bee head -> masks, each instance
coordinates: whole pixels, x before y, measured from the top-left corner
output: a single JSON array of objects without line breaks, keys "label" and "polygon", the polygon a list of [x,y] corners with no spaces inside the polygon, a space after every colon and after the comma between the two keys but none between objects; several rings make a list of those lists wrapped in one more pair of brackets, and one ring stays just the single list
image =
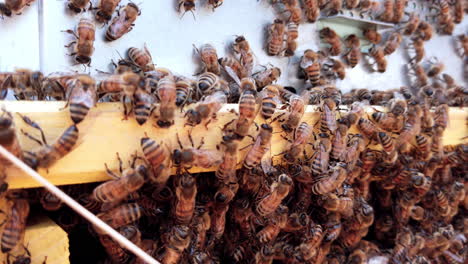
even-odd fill
[{"label": "bee head", "polygon": [[191,109],[187,111],[186,116],[187,114],[188,123],[191,124],[200,124],[201,122],[201,116],[199,112],[193,109]]},{"label": "bee head", "polygon": [[76,13],[80,13],[81,11],[81,9],[77,7],[71,2],[68,4],[68,8],[74,12]]},{"label": "bee head", "polygon": [[91,62],[91,58],[89,56],[79,55],[78,56],[77,55],[75,59],[78,63],[83,64],[89,64]]},{"label": "bee head", "polygon": [[13,14],[12,13],[11,10],[7,7],[5,3],[0,3],[0,12],[1,14],[6,16],[9,17]]},{"label": "bee head", "polygon": [[168,121],[158,120],[157,123],[158,126],[162,128],[166,128],[171,126],[172,124],[172,122]]}]

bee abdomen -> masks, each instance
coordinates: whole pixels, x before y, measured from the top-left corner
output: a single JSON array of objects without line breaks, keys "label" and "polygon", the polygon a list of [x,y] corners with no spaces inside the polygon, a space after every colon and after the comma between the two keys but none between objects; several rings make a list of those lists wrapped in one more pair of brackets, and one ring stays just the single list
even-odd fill
[{"label": "bee abdomen", "polygon": [[70,113],[72,121],[76,124],[80,123],[85,118],[88,113],[90,108],[83,104],[77,103],[71,103],[70,106]]},{"label": "bee abdomen", "polygon": [[67,154],[74,146],[75,145],[79,135],[78,132],[78,128],[74,125],[69,127],[59,139],[58,142],[58,152],[63,155]]},{"label": "bee abdomen", "polygon": [[268,119],[271,118],[275,111],[276,107],[276,103],[275,103],[270,100],[264,100],[262,103],[262,115],[264,119]]},{"label": "bee abdomen", "polygon": [[140,125],[144,124],[146,122],[150,115],[151,109],[152,108],[145,104],[137,104],[135,107],[134,112],[135,110],[135,117],[137,121]]}]

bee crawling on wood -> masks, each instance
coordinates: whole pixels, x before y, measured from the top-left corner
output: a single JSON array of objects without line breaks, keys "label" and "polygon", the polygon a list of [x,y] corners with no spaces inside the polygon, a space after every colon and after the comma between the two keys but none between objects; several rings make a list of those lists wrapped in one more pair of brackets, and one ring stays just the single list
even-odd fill
[{"label": "bee crawling on wood", "polygon": [[26,150],[24,153],[24,157],[25,163],[34,169],[38,167],[44,168],[48,168],[61,158],[67,154],[72,150],[78,139],[79,133],[78,129],[75,125],[69,126],[57,140],[51,145],[48,144],[46,140],[45,135],[42,129],[36,122],[32,121],[29,117],[25,116],[20,116],[26,124],[40,131],[41,136],[40,140],[28,133],[23,130],[21,131],[25,136],[39,144],[41,147],[31,152]]}]

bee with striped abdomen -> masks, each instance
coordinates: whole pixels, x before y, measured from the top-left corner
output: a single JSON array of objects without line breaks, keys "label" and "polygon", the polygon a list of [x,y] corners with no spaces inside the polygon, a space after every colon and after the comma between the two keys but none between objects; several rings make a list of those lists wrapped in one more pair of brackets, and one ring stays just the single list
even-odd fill
[{"label": "bee with striped abdomen", "polygon": [[41,147],[31,152],[24,152],[24,157],[25,161],[30,167],[35,168],[39,167],[44,168],[48,168],[61,158],[70,152],[76,143],[78,139],[79,133],[78,128],[74,125],[68,127],[58,139],[50,146],[47,142],[44,133],[39,125],[26,116],[21,116],[24,122],[28,125],[38,130],[41,134],[41,141],[30,134],[22,130],[25,135],[32,140],[41,145]]}]

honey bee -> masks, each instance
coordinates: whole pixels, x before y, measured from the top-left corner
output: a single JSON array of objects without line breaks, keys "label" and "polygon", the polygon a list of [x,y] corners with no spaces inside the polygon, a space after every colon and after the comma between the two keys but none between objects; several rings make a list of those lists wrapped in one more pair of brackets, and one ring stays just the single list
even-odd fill
[{"label": "honey bee", "polygon": [[273,24],[269,26],[268,30],[267,47],[267,51],[268,55],[273,56],[279,56],[284,50],[286,32],[286,28],[284,23],[283,21],[279,19],[275,19]]},{"label": "honey bee", "polygon": [[417,63],[421,62],[425,55],[424,42],[421,38],[415,38],[411,44],[408,46],[413,49],[415,54],[410,60],[410,62]]},{"label": "honey bee", "polygon": [[331,172],[329,176],[327,175],[320,176],[315,179],[313,184],[312,187],[312,193],[317,195],[321,194],[325,194],[330,192],[335,189],[343,183],[346,177],[346,164],[340,162],[331,169]]},{"label": "honey bee", "polygon": [[81,12],[86,10],[86,6],[89,4],[91,9],[92,4],[91,4],[90,0],[69,0],[67,5],[69,9],[76,13],[81,13]]},{"label": "honey bee", "polygon": [[308,91],[304,91],[301,95],[302,96],[294,95],[290,97],[288,113],[286,120],[281,126],[285,132],[290,132],[297,128],[305,112],[305,108],[307,104],[309,97],[310,93]]},{"label": "honey bee", "polygon": [[402,37],[400,33],[396,32],[392,33],[386,42],[384,46],[384,53],[386,56],[391,54],[395,52],[395,51],[399,46],[402,40]]},{"label": "honey bee", "polygon": [[128,3],[123,9],[123,10],[119,12],[119,15],[112,20],[111,24],[108,28],[106,32],[105,37],[107,41],[113,41],[120,38],[125,34],[129,32],[133,29],[134,23],[139,15],[141,14],[141,11],[136,4],[132,3]]},{"label": "honey bee", "polygon": [[8,217],[4,223],[5,225],[1,237],[1,248],[3,254],[9,252],[18,245],[19,241],[23,239],[26,225],[26,221],[30,211],[30,207],[28,201],[23,198],[20,197],[13,199],[11,206]]},{"label": "honey bee", "polygon": [[332,64],[326,64],[325,62],[323,69],[327,70],[325,71],[329,71],[333,72],[331,74],[334,78],[338,78],[342,80],[346,77],[346,67],[344,63],[339,60],[334,59],[330,58],[330,63]]},{"label": "honey bee", "polygon": [[21,15],[24,8],[36,0],[5,0],[4,3],[0,3],[0,11],[2,15],[7,15],[5,16],[9,17],[14,13],[17,15]]},{"label": "honey bee", "polygon": [[346,5],[347,9],[354,9],[358,7],[360,2],[359,0],[346,0]]},{"label": "honey bee", "polygon": [[340,215],[337,213],[329,213],[327,216],[327,221],[321,226],[323,226],[325,230],[322,244],[323,243],[329,244],[338,238],[343,228],[343,227],[342,223],[340,219]]},{"label": "honey bee", "polygon": [[315,226],[312,222],[310,230],[308,230],[303,238],[301,238],[301,243],[296,247],[296,251],[298,251],[300,255],[300,260],[306,261],[310,260],[316,256],[318,246],[322,243],[323,237],[323,230],[321,226],[317,224]]},{"label": "honey bee", "polygon": [[209,211],[204,208],[203,207],[200,211],[199,209],[199,214],[195,220],[195,232],[196,236],[194,238],[192,242],[191,251],[193,247],[197,250],[204,250],[206,242],[207,235],[207,231],[211,228],[211,218],[209,212]]},{"label": "honey bee", "polygon": [[100,235],[99,238],[100,243],[101,243],[109,257],[114,261],[120,263],[125,263],[129,261],[131,257],[122,247],[109,236],[105,235]]},{"label": "honey bee", "polygon": [[[226,222],[226,214],[229,208],[229,203],[224,202],[224,196],[220,195],[216,196],[215,197],[215,202],[213,206],[212,205],[211,224],[211,231],[213,234],[214,238],[219,239],[223,236],[225,228]],[[218,201],[216,199],[222,199]]]},{"label": "honey bee", "polygon": [[146,45],[146,43],[143,48],[144,49],[140,49],[135,47],[130,47],[127,52],[127,55],[131,62],[142,70],[143,72],[154,71],[155,69],[151,54],[150,53]]},{"label": "honey bee", "polygon": [[144,89],[139,88],[135,91],[134,96],[134,110],[135,118],[139,125],[143,125],[148,120],[151,115],[153,110],[154,110],[154,105],[157,101],[156,97]]},{"label": "honey bee", "polygon": [[294,140],[291,143],[291,145],[284,155],[283,157],[287,162],[294,163],[299,156],[305,151],[305,145],[308,143],[314,129],[305,122],[302,122],[298,127],[295,132],[294,136]]},{"label": "honey bee", "polygon": [[25,162],[31,167],[35,169],[38,167],[44,168],[48,168],[52,165],[58,160],[70,152],[76,143],[78,136],[78,128],[74,125],[68,127],[60,137],[51,145],[48,144],[45,138],[44,132],[39,125],[26,116],[21,116],[24,122],[28,125],[40,131],[41,135],[41,141],[30,134],[22,130],[25,136],[39,144],[41,147],[31,152],[24,152],[25,158]]},{"label": "honey bee", "polygon": [[41,192],[40,197],[40,201],[43,208],[48,211],[56,211],[60,209],[62,207],[63,203],[59,198],[50,192],[44,189]]},{"label": "honey bee", "polygon": [[[0,122],[0,143],[4,148],[17,157],[21,159],[23,155],[21,147],[17,136],[15,130],[15,125],[12,114],[4,109],[1,109]],[[6,159],[2,156],[0,159],[0,175],[7,177],[3,173],[4,167],[9,166],[11,163]],[[0,194],[2,194],[6,191],[8,187],[7,183],[3,181],[5,179],[0,179],[1,184],[0,185]]]},{"label": "honey bee", "polygon": [[331,99],[328,98],[324,100],[323,99],[322,104],[320,110],[320,132],[325,133],[329,133],[334,134],[337,128],[336,115],[336,114],[335,110],[336,106],[335,102]]},{"label": "honey bee", "polygon": [[223,0],[209,0],[208,3],[208,4],[212,6],[213,10],[213,12],[216,8],[220,7],[223,3]]},{"label": "honey bee", "polygon": [[95,80],[88,75],[81,74],[76,76],[72,79],[68,80],[65,85],[68,95],[67,106],[69,103],[70,109],[70,116],[73,122],[76,124],[80,123],[86,116],[91,108],[96,104],[97,100],[97,92],[96,87]]},{"label": "honey bee", "polygon": [[413,12],[409,14],[409,19],[404,27],[403,34],[406,35],[411,35],[418,29],[420,22],[421,22],[418,14],[414,12]]},{"label": "honey bee", "polygon": [[244,36],[240,36],[235,39],[235,43],[233,45],[233,49],[235,53],[240,55],[240,62],[242,66],[245,70],[246,73],[249,77],[252,73],[252,72],[254,65],[254,55],[247,40],[246,40]]},{"label": "honey bee", "polygon": [[190,103],[192,99],[192,93],[194,92],[194,88],[192,88],[196,85],[195,81],[188,78],[183,77],[181,78],[177,78],[176,83],[176,106],[183,107],[186,103]]},{"label": "honey bee", "polygon": [[408,72],[416,77],[416,84],[420,87],[426,86],[428,83],[428,78],[429,78],[424,69],[420,64],[415,64],[417,63],[413,64],[410,72]]},{"label": "honey bee", "polygon": [[273,263],[274,255],[275,251],[273,249],[271,245],[265,245],[260,248],[260,249],[255,255],[255,263],[258,264],[269,264]]},{"label": "honey bee", "polygon": [[367,28],[363,30],[363,34],[366,39],[371,43],[375,45],[379,44],[381,42],[382,38],[381,34],[379,33],[375,30],[370,28]]},{"label": "honey bee", "polygon": [[394,18],[394,0],[385,0],[383,4],[384,11],[380,14],[379,18],[381,21],[388,22],[392,22]]},{"label": "honey bee", "polygon": [[359,38],[356,35],[352,34],[347,37],[345,41],[349,49],[345,56],[349,65],[353,68],[359,63],[361,57],[360,44]]},{"label": "honey bee", "polygon": [[437,106],[434,112],[434,116],[435,126],[437,127],[441,127],[445,130],[447,128],[449,120],[449,109],[447,105],[446,104],[442,104],[442,105]]},{"label": "honey bee", "polygon": [[71,47],[73,44],[73,51],[70,55],[75,57],[75,61],[80,64],[86,64],[89,66],[91,62],[91,57],[94,51],[95,30],[95,26],[93,21],[84,17],[80,19],[76,32],[72,30],[66,30],[65,32],[73,35],[77,39],[64,47]]},{"label": "honey bee", "polygon": [[[101,213],[97,215],[99,218],[110,226],[115,229],[132,223],[138,220],[142,215],[142,210],[137,203],[127,203],[118,206],[108,211]],[[103,234],[103,230],[99,229],[98,227],[94,227],[95,231],[99,234]]]},{"label": "honey bee", "polygon": [[439,26],[442,30],[443,33],[451,35],[454,29],[455,25],[453,17],[450,9],[449,4],[446,0],[442,0],[440,1],[439,2],[439,7],[431,7],[438,9],[439,13],[437,17]]},{"label": "honey bee", "polygon": [[288,210],[287,206],[279,205],[275,212],[273,217],[271,219],[270,223],[267,225],[257,233],[257,237],[261,243],[267,243],[271,241],[275,241],[278,235],[282,228],[284,228],[287,222],[288,216]]},{"label": "honey bee", "polygon": [[176,194],[176,200],[174,208],[174,216],[177,224],[189,224],[193,216],[194,211],[195,207],[195,197],[197,193],[197,189],[196,182],[194,178],[188,174],[184,174],[179,177],[177,183],[175,194]]},{"label": "honey bee", "polygon": [[321,65],[319,61],[319,55],[313,51],[309,49],[305,51],[304,50],[304,54],[301,59],[300,66],[305,75],[307,80],[310,80],[311,84],[315,86],[319,85],[321,76],[320,75]]},{"label": "honey bee", "polygon": [[416,32],[418,37],[420,37],[425,41],[427,41],[431,39],[433,34],[433,29],[431,25],[425,21],[421,21],[418,26]]},{"label": "honey bee", "polygon": [[268,119],[272,117],[274,114],[276,109],[279,102],[279,91],[277,86],[273,85],[267,85],[269,86],[265,86],[260,94],[261,100],[261,114],[264,119]]},{"label": "honey bee", "polygon": [[[343,2],[342,0],[333,0],[331,1],[323,1],[326,3],[325,5],[327,9],[329,9],[327,16],[335,15],[341,12],[342,12],[342,8]],[[320,6],[322,6],[321,4]]]},{"label": "honey bee", "polygon": [[305,14],[307,18],[308,21],[312,23],[316,22],[318,18],[320,15],[320,10],[319,6],[318,1],[312,0],[306,0],[304,1],[303,2],[303,7],[305,10]]},{"label": "honey bee", "polygon": [[427,72],[427,76],[430,77],[434,77],[441,73],[444,69],[445,65],[441,62],[434,61],[436,62],[431,62],[431,65]]},{"label": "honey bee", "polygon": [[209,72],[205,72],[198,76],[197,83],[198,91],[202,93],[203,94],[210,94],[214,91],[218,89],[219,85],[219,77],[213,73]]},{"label": "honey bee", "polygon": [[361,12],[360,13],[360,17],[363,18],[364,18],[364,14],[368,14],[372,19],[372,13],[375,13],[376,11],[379,7],[379,2],[375,1],[367,0],[360,0],[359,3],[359,7],[358,7]]},{"label": "honey bee", "polygon": [[[194,147],[193,144],[191,148],[184,148],[177,133],[176,135],[177,139],[180,149],[175,149],[173,152],[172,158],[175,166],[181,166],[185,168],[197,167],[206,168],[215,167],[222,163],[222,159],[218,151],[214,150],[200,149],[204,143],[203,139],[202,137],[201,142],[197,148]],[[189,135],[189,140],[191,137]],[[193,142],[191,139],[191,143]]]},{"label": "honey bee", "polygon": [[287,35],[286,45],[286,49],[284,55],[289,57],[294,55],[294,51],[295,52],[297,48],[297,44],[296,39],[297,39],[299,34],[298,27],[299,25],[293,22],[288,22],[287,26],[286,37]]},{"label": "honey bee", "polygon": [[227,101],[226,95],[222,91],[218,91],[206,97],[193,108],[188,110],[185,115],[187,118],[187,125],[195,126],[203,122],[206,128],[208,128],[208,124],[212,121],[212,119],[216,117],[216,114]]},{"label": "honey bee", "polygon": [[281,70],[277,67],[273,67],[271,68],[267,68],[263,71],[254,74],[253,77],[255,80],[256,85],[258,89],[261,89],[277,81],[281,75]]},{"label": "honey bee", "polygon": [[224,67],[225,70],[232,79],[236,81],[248,76],[247,72],[246,70],[238,60],[232,57],[223,57],[218,60],[219,64]]},{"label": "honey bee", "polygon": [[217,75],[221,74],[220,73],[220,68],[218,60],[218,56],[215,47],[210,44],[204,44],[198,49],[194,46],[195,50],[196,50],[200,57],[202,62],[202,72],[208,71]]},{"label": "honey bee", "polygon": [[320,33],[320,38],[325,39],[326,42],[330,45],[329,52],[331,56],[337,56],[341,54],[342,50],[341,40],[338,34],[332,29],[328,27],[324,27],[326,28],[321,29],[319,33]]},{"label": "honey bee", "polygon": [[241,139],[248,135],[250,128],[254,121],[259,109],[257,106],[256,91],[252,90],[246,90],[242,92],[239,101],[239,117],[236,122],[236,125],[234,133],[238,139]]},{"label": "honey bee", "polygon": [[102,0],[100,1],[100,5],[97,9],[99,10],[96,13],[96,20],[101,23],[106,23],[111,20],[112,16],[120,2],[120,0]]},{"label": "honey bee", "polygon": [[222,182],[226,182],[235,177],[236,175],[237,156],[238,150],[238,142],[233,137],[227,136],[223,136],[223,140],[221,143],[221,147],[223,148],[224,152],[223,162],[219,166],[215,174],[218,179]]},{"label": "honey bee", "polygon": [[172,75],[164,76],[158,83],[157,88],[157,94],[160,100],[159,113],[159,118],[157,122],[157,125],[162,128],[167,128],[174,124],[174,117],[176,106],[176,86],[174,78]]},{"label": "honey bee", "polygon": [[159,144],[148,136],[141,138],[140,143],[144,156],[144,157],[151,167],[153,173],[149,173],[150,179],[152,181],[160,184],[165,185],[166,182],[170,175],[170,151],[168,147],[164,144]]},{"label": "honey bee", "polygon": [[[32,71],[28,69],[23,69],[19,68],[21,69],[17,69],[12,73],[7,75],[6,79],[3,84],[4,89],[10,85],[10,86],[14,93],[15,98],[18,100],[33,100],[35,97],[38,100],[43,100],[45,96],[45,91],[44,87],[45,79],[43,75],[40,71]],[[5,98],[7,90],[3,90],[6,93],[0,96]],[[10,75],[10,77],[7,76]]]},{"label": "honey bee", "polygon": [[259,215],[263,216],[267,216],[273,213],[278,207],[284,198],[288,195],[290,190],[293,183],[292,179],[286,174],[281,174],[278,178],[278,180],[273,183],[270,188],[270,193],[263,198],[259,201],[256,207],[256,211]]},{"label": "honey bee", "polygon": [[267,124],[262,124],[260,130],[256,139],[251,149],[247,153],[244,160],[243,165],[246,169],[252,169],[258,165],[259,165],[263,157],[269,149],[270,147],[272,135],[272,127]]},{"label": "honey bee", "polygon": [[195,19],[194,11],[195,9],[196,3],[195,5],[195,0],[178,0],[178,10],[179,12],[183,12],[183,15],[181,16],[185,15],[185,13],[190,11]]},{"label": "honey bee", "polygon": [[404,12],[405,7],[407,4],[407,0],[395,0],[394,6],[393,23],[400,23],[405,13]]},{"label": "honey bee", "polygon": [[349,139],[348,143],[348,147],[347,147],[344,159],[349,168],[352,169],[357,161],[357,159],[359,156],[361,152],[365,150],[365,143],[363,137],[359,134],[357,134],[353,136],[353,137]]},{"label": "honey bee", "polygon": [[329,154],[331,150],[331,142],[328,134],[324,133],[320,133],[319,135],[320,139],[316,142],[314,147],[315,151],[311,159],[312,159],[311,170],[316,175],[324,174],[328,167],[329,158]]},{"label": "honey bee", "polygon": [[[105,165],[107,174],[114,179],[101,184],[94,189],[92,194],[92,198],[99,202],[104,203],[110,205],[115,205],[119,203],[131,194],[139,190],[144,184],[147,177],[147,169],[144,165],[140,164],[138,167],[134,168],[137,157],[135,157],[133,161],[132,167],[122,171],[121,166],[120,167],[120,172],[121,176],[117,175],[108,169],[107,165]],[[119,156],[117,156],[120,164],[121,165],[122,163]]]},{"label": "honey bee", "polygon": [[344,158],[343,157],[346,147],[347,143],[348,127],[346,124],[339,123],[337,126],[337,129],[332,141],[332,149],[330,153],[330,158],[340,161]]},{"label": "honey bee", "polygon": [[456,2],[455,0],[454,11],[454,22],[457,24],[461,23],[464,17],[464,13],[467,8],[467,4],[463,1],[457,0]]},{"label": "honey bee", "polygon": [[377,68],[376,70],[381,73],[384,73],[386,70],[387,65],[387,61],[385,57],[384,49],[381,47],[373,46],[369,51],[369,56],[373,58],[374,59],[374,63],[371,65],[377,64]]}]

